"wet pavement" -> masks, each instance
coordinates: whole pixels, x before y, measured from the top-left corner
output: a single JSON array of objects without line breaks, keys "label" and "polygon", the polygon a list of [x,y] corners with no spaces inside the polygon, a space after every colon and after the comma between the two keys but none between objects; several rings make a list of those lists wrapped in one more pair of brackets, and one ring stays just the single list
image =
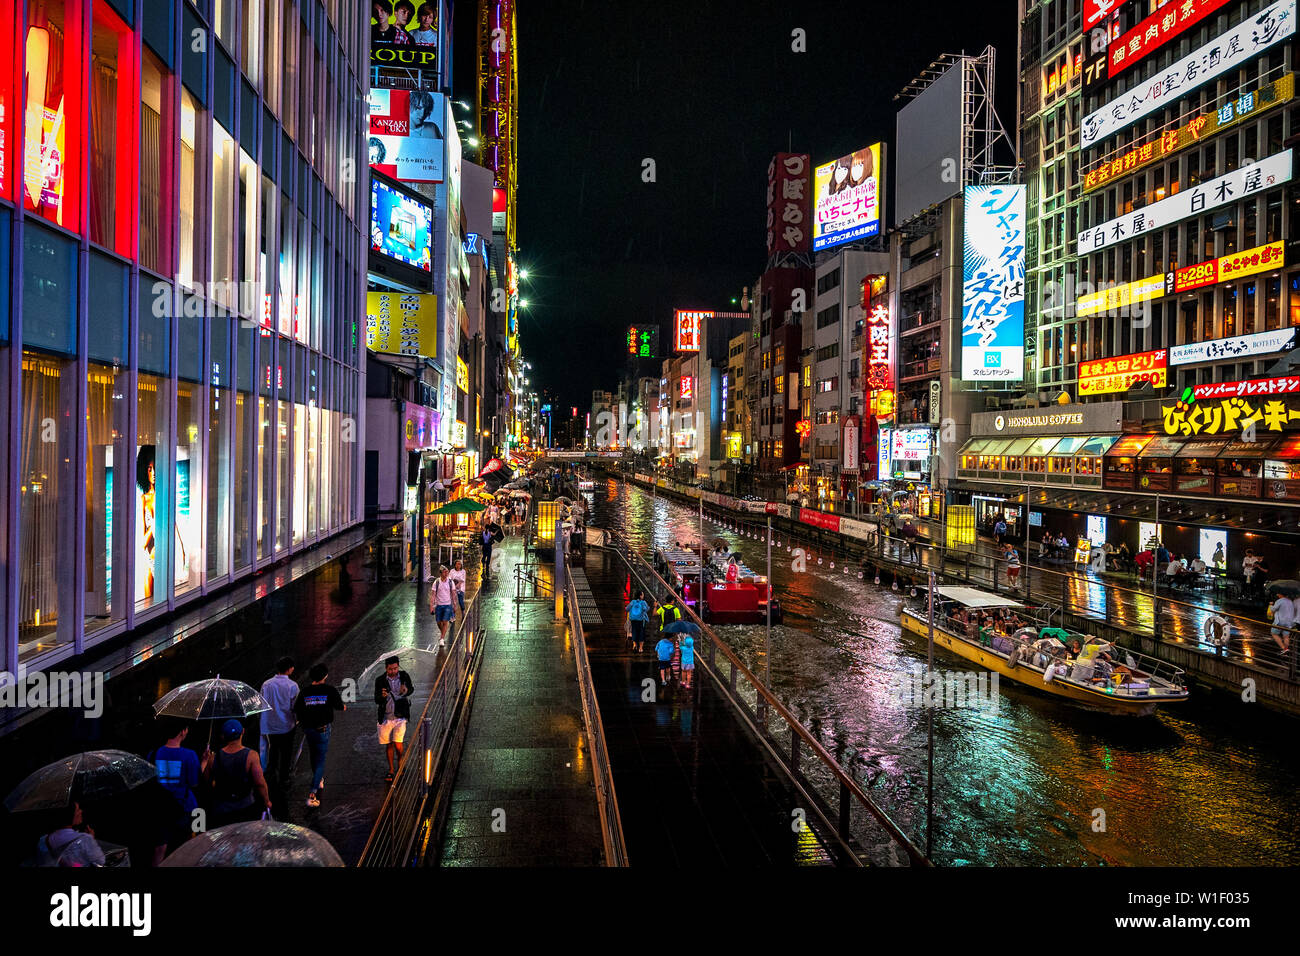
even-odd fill
[{"label": "wet pavement", "polygon": [[[601,866],[604,846],[584,727],[575,656],[566,622],[555,622],[553,598],[515,606],[513,568],[522,558],[521,540],[512,536],[496,548],[494,582],[482,596],[483,658],[474,690],[465,743],[455,781],[438,866]],[[553,569],[541,564],[543,581],[553,581]]]},{"label": "wet pavement", "polygon": [[[1294,759],[1297,721],[1263,711],[1227,694],[1198,693],[1186,704],[1148,719],[1114,718],[1082,711],[1017,686],[1002,684],[998,710],[954,709],[935,712],[935,862],[940,865],[1288,865],[1300,860],[1300,764]],[[773,628],[771,670],[773,691],[917,843],[925,844],[926,720],[924,709],[900,707],[892,692],[897,680],[925,664],[926,642],[898,627],[902,593],[872,584],[822,550],[823,561],[797,573],[780,534],[772,576],[786,619]],[[592,493],[593,525],[619,529],[643,549],[696,538],[699,518],[695,509],[610,480]],[[763,628],[725,626],[718,632],[753,670],[762,671]],[[727,524],[705,518],[705,536],[727,538],[761,571],[764,543],[729,530]],[[963,662],[938,654],[936,668],[962,670]]]}]

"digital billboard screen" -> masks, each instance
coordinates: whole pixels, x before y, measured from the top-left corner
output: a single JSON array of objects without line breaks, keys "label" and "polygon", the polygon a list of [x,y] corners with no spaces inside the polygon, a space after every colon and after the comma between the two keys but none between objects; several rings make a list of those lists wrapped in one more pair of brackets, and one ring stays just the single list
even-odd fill
[{"label": "digital billboard screen", "polygon": [[881,183],[882,174],[882,145],[878,143],[816,168],[814,175],[814,196],[813,249],[818,250],[880,234],[883,210]]},{"label": "digital billboard screen", "polygon": [[1016,381],[1024,378],[1024,342],[1026,205],[1024,184],[973,185],[964,188],[964,234],[962,324],[962,379],[970,381]]},{"label": "digital billboard screen", "polygon": [[372,66],[398,66],[423,72],[437,70],[441,0],[367,0],[369,8],[370,36],[370,62]]},{"label": "digital billboard screen", "polygon": [[370,272],[428,291],[432,281],[433,206],[429,200],[372,170],[371,175]]},{"label": "digital billboard screen", "polygon": [[409,182],[438,183],[444,180],[444,140],[441,124],[446,108],[443,95],[421,91],[395,90],[372,88],[368,94],[369,117],[368,160],[371,168],[398,180]]}]

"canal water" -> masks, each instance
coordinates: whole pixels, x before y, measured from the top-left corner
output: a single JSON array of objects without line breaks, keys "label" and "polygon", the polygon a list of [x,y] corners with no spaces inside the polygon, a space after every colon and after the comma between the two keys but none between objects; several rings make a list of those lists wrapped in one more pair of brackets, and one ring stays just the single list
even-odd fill
[{"label": "canal water", "polygon": [[[940,865],[1294,865],[1300,858],[1300,767],[1295,740],[1300,723],[1222,694],[1198,693],[1182,707],[1147,718],[1114,717],[1083,711],[1004,680],[996,708],[935,710],[933,859]],[[879,586],[813,557],[806,570],[794,571],[783,535],[773,553],[773,581],[785,621],[771,630],[772,689],[918,845],[925,846],[927,713],[898,703],[897,684],[926,663],[926,640],[902,631],[898,621],[903,593]],[[610,479],[591,492],[593,526],[619,529],[643,550],[698,538],[698,511]],[[756,673],[762,674],[765,628],[749,625],[720,627],[718,632]],[[764,570],[765,544],[739,536],[706,516],[705,539],[725,538],[754,570]],[[936,651],[935,669],[965,671],[965,662]]]}]

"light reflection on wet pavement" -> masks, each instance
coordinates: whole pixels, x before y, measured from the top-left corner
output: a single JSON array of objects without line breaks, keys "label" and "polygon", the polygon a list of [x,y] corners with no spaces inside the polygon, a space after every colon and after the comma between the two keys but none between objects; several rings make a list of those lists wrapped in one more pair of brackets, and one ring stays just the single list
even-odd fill
[{"label": "light reflection on wet pavement", "polygon": [[[1200,693],[1178,710],[1143,719],[1092,714],[1003,681],[998,708],[935,711],[935,862],[941,865],[1294,865],[1300,857],[1300,761],[1295,760],[1296,721],[1247,708],[1226,695]],[[894,681],[926,661],[925,639],[903,633],[898,623],[902,594],[857,578],[857,570],[811,562],[806,572],[795,573],[779,533],[772,578],[786,618],[772,629],[772,685],[778,695],[919,845],[924,845],[926,742],[926,712],[902,706],[889,695]],[[619,529],[642,549],[696,540],[700,519],[692,508],[613,481],[599,481],[595,491],[593,525]],[[727,626],[719,632],[756,673],[762,673],[764,627]],[[765,561],[763,541],[742,538],[706,516],[705,540],[723,537],[760,573]],[[934,662],[939,670],[964,670],[964,663],[939,651]]]}]

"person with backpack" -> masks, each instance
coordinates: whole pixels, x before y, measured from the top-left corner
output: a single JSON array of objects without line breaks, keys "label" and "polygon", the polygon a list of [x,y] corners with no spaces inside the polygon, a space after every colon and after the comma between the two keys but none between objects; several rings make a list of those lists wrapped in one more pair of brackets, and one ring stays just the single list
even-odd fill
[{"label": "person with backpack", "polygon": [[57,826],[39,840],[37,855],[37,865],[43,867],[102,867],[106,865],[106,857],[94,835],[94,831],[85,823],[80,805],[74,800],[71,806],[58,811]]},{"label": "person with backpack", "polygon": [[671,635],[663,634],[657,644],[655,649],[658,660],[660,677],[660,686],[666,686],[672,676],[672,660],[675,649],[675,643],[672,639]]},{"label": "person with backpack", "polygon": [[626,607],[631,633],[631,641],[635,650],[639,652],[643,650],[645,639],[646,626],[649,619],[649,608],[641,591],[637,591],[635,597]]},{"label": "person with backpack", "polygon": [[222,745],[205,768],[204,780],[211,792],[207,829],[211,830],[228,824],[256,820],[271,811],[272,802],[257,750],[243,746],[244,728],[239,720],[231,718],[222,725],[220,737]]},{"label": "person with backpack", "polygon": [[659,631],[662,632],[667,625],[672,623],[681,619],[681,612],[679,607],[675,603],[670,601],[668,604],[657,604],[654,612],[656,618]]},{"label": "person with backpack", "polygon": [[[429,601],[430,613],[434,614],[440,634],[439,647],[445,647],[447,632],[455,615],[454,604],[456,589],[455,584],[450,577],[447,565],[440,565],[438,575],[431,584]],[[485,545],[489,550],[491,545]]]},{"label": "person with backpack", "polygon": [[1008,542],[1005,546],[1004,557],[1007,562],[1007,570],[1008,586],[1013,589],[1018,589],[1018,578],[1021,568],[1020,559],[1017,551],[1012,544]]}]

